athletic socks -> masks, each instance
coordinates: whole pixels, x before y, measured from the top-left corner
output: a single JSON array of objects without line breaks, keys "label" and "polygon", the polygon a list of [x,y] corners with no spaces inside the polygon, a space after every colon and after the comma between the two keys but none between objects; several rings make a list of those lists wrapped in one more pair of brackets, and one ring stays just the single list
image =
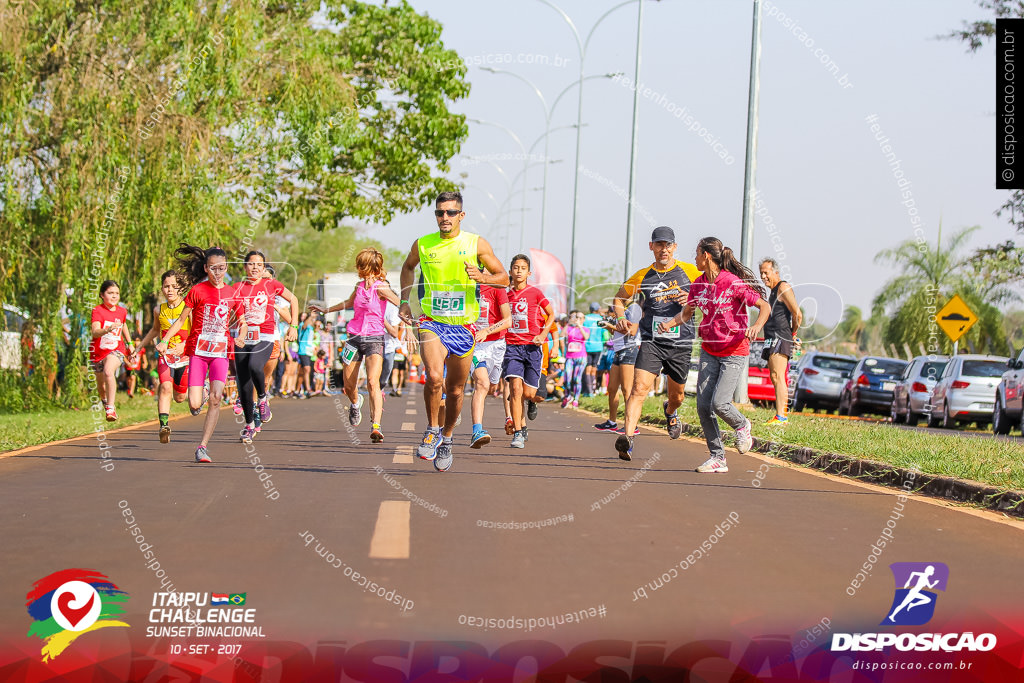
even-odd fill
[{"label": "athletic socks", "polygon": [[159,423],[161,427],[168,426],[169,415],[168,413],[159,413]]},{"label": "athletic socks", "polygon": [[482,424],[480,423],[474,423],[472,426],[473,433],[475,434],[481,431],[482,431]]}]

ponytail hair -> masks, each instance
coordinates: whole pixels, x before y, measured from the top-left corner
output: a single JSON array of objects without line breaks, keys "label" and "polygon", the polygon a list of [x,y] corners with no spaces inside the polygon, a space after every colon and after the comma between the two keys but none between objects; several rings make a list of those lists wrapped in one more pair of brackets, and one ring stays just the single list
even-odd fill
[{"label": "ponytail hair", "polygon": [[218,256],[226,258],[226,253],[221,247],[214,247],[204,250],[200,247],[189,245],[183,242],[174,253],[178,265],[179,283],[180,289],[184,290],[190,288],[208,276],[204,268],[210,258]]},{"label": "ponytail hair", "polygon": [[764,290],[758,278],[736,258],[731,248],[725,247],[721,241],[714,237],[705,237],[698,244],[698,248],[721,270],[728,271],[744,282],[760,296],[764,298]]},{"label": "ponytail hair", "polygon": [[357,255],[356,260],[357,270],[359,277],[364,279],[371,277],[377,280],[386,280],[387,273],[384,269],[384,258],[382,253],[375,248],[370,247],[362,249]]}]

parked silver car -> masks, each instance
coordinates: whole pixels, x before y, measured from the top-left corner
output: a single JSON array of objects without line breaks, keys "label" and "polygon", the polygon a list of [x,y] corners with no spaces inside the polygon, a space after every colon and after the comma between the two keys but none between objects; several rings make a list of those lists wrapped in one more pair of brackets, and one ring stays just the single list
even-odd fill
[{"label": "parked silver car", "polygon": [[973,421],[980,426],[991,421],[995,402],[996,388],[1007,365],[1008,358],[988,355],[966,354],[953,357],[947,364],[940,378],[933,389],[928,417],[928,426],[950,428]]},{"label": "parked silver car", "polygon": [[801,357],[796,368],[796,376],[791,393],[793,397],[792,412],[801,412],[805,407],[833,409],[838,406],[841,391],[851,372],[858,362],[855,356],[817,351],[809,351]]},{"label": "parked silver car", "polygon": [[997,387],[992,419],[992,425],[994,433],[1003,435],[1009,434],[1012,428],[1019,428],[1024,435],[1024,349],[1015,359],[1011,359],[1007,364],[1007,370],[1005,370]]},{"label": "parked silver car", "polygon": [[949,359],[948,356],[928,355],[914,357],[898,380],[894,390],[894,398],[891,410],[891,420],[894,424],[905,423],[911,426],[917,426],[921,418],[927,416],[932,392]]}]

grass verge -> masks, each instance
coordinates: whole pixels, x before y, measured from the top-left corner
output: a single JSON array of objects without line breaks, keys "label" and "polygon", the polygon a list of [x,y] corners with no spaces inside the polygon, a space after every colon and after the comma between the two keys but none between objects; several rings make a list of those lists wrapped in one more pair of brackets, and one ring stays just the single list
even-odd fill
[{"label": "grass verge", "polygon": [[[1024,442],[953,433],[939,434],[902,429],[889,424],[841,420],[810,414],[791,414],[788,425],[775,427],[764,426],[764,422],[775,413],[771,410],[755,408],[742,410],[751,421],[753,436],[777,443],[872,460],[907,469],[915,468],[926,474],[972,480],[1005,490],[1024,490]],[[645,399],[641,421],[647,424],[664,425],[662,409],[663,395]],[[680,420],[691,425],[699,425],[694,399],[688,396],[679,410]],[[601,396],[581,399],[579,407],[607,415],[607,397]],[[721,422],[726,440],[731,440],[732,431]],[[623,409],[620,402],[620,422]]]},{"label": "grass verge", "polygon": [[[8,451],[93,433],[99,423],[107,429],[115,429],[157,419],[157,406],[155,397],[140,395],[130,400],[123,394],[119,394],[116,406],[119,419],[112,423],[106,422],[102,413],[97,414],[88,410],[56,410],[41,412],[0,415],[0,452]],[[171,416],[188,414],[187,403],[177,404],[172,401]]]}]

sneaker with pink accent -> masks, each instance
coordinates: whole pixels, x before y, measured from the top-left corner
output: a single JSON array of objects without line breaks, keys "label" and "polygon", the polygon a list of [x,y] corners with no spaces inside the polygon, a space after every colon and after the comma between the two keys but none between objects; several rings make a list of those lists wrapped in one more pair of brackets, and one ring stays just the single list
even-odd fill
[{"label": "sneaker with pink accent", "polygon": [[728,468],[724,459],[712,457],[696,468],[696,471],[700,473],[728,473]]},{"label": "sneaker with pink accent", "polygon": [[736,438],[736,446],[739,453],[743,454],[750,450],[752,445],[751,424],[749,420],[746,420],[745,426],[735,430]]},{"label": "sneaker with pink accent", "polygon": [[240,442],[247,444],[252,444],[252,439],[255,433],[254,428],[247,425],[240,431]]}]

